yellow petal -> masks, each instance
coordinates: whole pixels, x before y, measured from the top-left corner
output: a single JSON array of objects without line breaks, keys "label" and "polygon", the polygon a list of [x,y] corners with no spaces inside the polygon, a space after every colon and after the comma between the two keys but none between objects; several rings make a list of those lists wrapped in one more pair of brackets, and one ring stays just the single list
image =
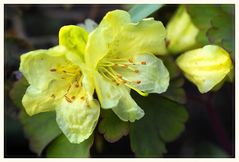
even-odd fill
[{"label": "yellow petal", "polygon": [[62,45],[66,47],[70,50],[79,55],[83,56],[85,53],[85,47],[87,43],[88,37],[88,32],[82,28],[78,26],[74,25],[72,25],[62,26],[59,32],[59,45]]},{"label": "yellow petal", "polygon": [[196,42],[196,38],[199,32],[199,31],[195,25],[193,23],[189,15],[186,10],[184,5],[181,5],[176,12],[172,19],[171,19],[167,25],[166,30],[167,28],[167,39],[169,42],[168,48],[171,53],[178,53],[183,52],[187,50],[192,49],[196,47],[198,47],[198,43]]},{"label": "yellow petal", "polygon": [[60,128],[71,143],[80,143],[86,139],[89,138],[93,131],[97,123],[99,116],[100,112],[100,108],[98,102],[95,100],[87,100],[87,98],[84,100],[79,96],[76,97],[74,101],[70,102],[65,99],[62,100],[56,107],[56,120]]},{"label": "yellow petal", "polygon": [[103,19],[99,25],[94,31],[89,34],[88,41],[86,48],[86,52],[85,59],[86,57],[86,62],[89,66],[96,67],[98,61],[102,58],[109,52],[109,48],[108,47],[109,43],[113,41],[114,37],[119,33],[122,26],[130,22],[130,16],[126,11],[120,10],[115,10],[110,12],[109,12],[105,15]]},{"label": "yellow petal", "polygon": [[97,72],[95,72],[95,78],[94,78],[97,95],[100,102],[102,108],[107,109],[114,107],[117,105],[121,96],[121,93],[119,91],[118,86],[111,81],[110,81],[103,77]]},{"label": "yellow petal", "polygon": [[229,73],[232,68],[232,62],[229,55],[225,50],[218,46],[214,45],[207,45],[202,48],[190,51],[187,52],[178,57],[176,61],[181,70],[182,70],[187,78],[196,85],[201,93],[205,93],[209,91],[216,85],[221,81],[223,80],[225,76]]},{"label": "yellow petal", "polygon": [[122,95],[122,96],[119,101],[118,105],[112,109],[114,112],[121,120],[126,121],[135,122],[133,121],[138,120],[140,119],[144,116],[144,112],[137,104],[132,98],[129,91],[126,87],[119,87],[118,89]]}]

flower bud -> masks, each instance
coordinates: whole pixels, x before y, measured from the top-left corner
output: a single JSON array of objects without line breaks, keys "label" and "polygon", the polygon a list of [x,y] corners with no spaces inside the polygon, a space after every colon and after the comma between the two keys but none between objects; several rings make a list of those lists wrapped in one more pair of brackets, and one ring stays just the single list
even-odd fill
[{"label": "flower bud", "polygon": [[219,83],[228,75],[232,68],[233,67],[231,59],[229,55],[225,50],[218,46],[214,45],[208,45],[201,48],[189,51],[181,55],[177,58],[176,62],[179,67],[184,73],[185,77],[195,84],[201,93],[205,93],[209,91],[215,86]]},{"label": "flower bud", "polygon": [[195,48],[199,46],[197,42],[196,41],[196,36],[198,35],[199,31],[195,25],[193,24],[189,15],[186,10],[184,5],[181,5],[178,9],[175,14],[169,22],[166,27],[167,33],[168,49],[171,53],[175,54],[179,53],[184,52],[187,50],[189,50]]}]

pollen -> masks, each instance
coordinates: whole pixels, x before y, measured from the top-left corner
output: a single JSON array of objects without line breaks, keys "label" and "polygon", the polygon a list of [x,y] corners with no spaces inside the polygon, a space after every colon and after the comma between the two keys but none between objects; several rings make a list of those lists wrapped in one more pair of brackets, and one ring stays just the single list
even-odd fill
[{"label": "pollen", "polygon": [[143,65],[146,65],[146,61],[141,61],[142,66]]},{"label": "pollen", "polygon": [[57,70],[55,69],[50,69],[51,72],[55,72]]},{"label": "pollen", "polygon": [[142,82],[139,80],[135,82],[137,83],[135,84],[140,84]]}]

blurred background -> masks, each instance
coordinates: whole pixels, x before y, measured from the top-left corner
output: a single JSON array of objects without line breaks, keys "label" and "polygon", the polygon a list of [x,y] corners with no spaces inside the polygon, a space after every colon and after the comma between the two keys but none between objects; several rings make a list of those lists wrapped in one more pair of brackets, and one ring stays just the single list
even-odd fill
[{"label": "blurred background", "polygon": [[[128,9],[132,5],[104,5],[100,4],[82,5],[5,5],[4,6],[4,96],[4,151],[5,157],[39,157],[29,148],[29,141],[24,134],[23,128],[18,118],[19,110],[10,98],[9,94],[14,84],[14,82],[21,78],[21,74],[18,72],[20,55],[31,50],[43,48],[46,49],[58,44],[58,32],[61,26],[72,24],[76,24],[83,23],[87,17],[98,23],[108,11],[116,9]],[[192,84],[186,81],[183,87],[186,89],[187,99],[186,107],[189,113],[189,119],[186,124],[186,128],[179,138],[174,141],[166,144],[167,152],[163,157],[234,157],[235,137],[235,87],[234,83],[226,83],[218,92],[213,94],[212,104],[208,105],[202,102],[199,98],[200,95]],[[94,144],[91,150],[91,157],[135,157],[130,148],[130,143],[128,135],[115,143],[109,143],[105,141],[102,135],[98,133],[94,135],[98,142]],[[177,5],[167,5],[162,8],[153,14],[154,18],[161,21],[166,25],[169,20],[177,8]],[[44,151],[42,156],[44,158]],[[204,97],[207,98],[206,94]]]}]

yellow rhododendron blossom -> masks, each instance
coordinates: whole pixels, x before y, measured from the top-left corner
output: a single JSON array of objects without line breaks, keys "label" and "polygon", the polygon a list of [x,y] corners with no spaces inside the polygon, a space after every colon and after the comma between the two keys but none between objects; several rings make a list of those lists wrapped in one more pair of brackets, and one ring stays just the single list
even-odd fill
[{"label": "yellow rhododendron blossom", "polygon": [[59,32],[59,46],[46,50],[38,50],[30,52],[21,56],[20,70],[26,78],[30,84],[24,96],[22,101],[27,113],[33,115],[42,112],[51,111],[55,110],[57,123],[70,142],[75,143],[79,143],[88,138],[92,133],[95,127],[99,117],[100,109],[98,102],[92,98],[95,89],[102,108],[112,108],[115,113],[124,121],[134,121],[143,117],[144,112],[135,102],[130,95],[130,89],[133,89],[143,95],[147,95],[147,93],[161,93],[167,90],[169,82],[169,74],[162,61],[152,54],[162,54],[165,49],[165,40],[166,32],[162,23],[151,18],[145,19],[137,23],[131,23],[129,14],[125,11],[119,10],[115,10],[107,14],[103,19],[99,26],[88,35],[88,32],[79,26],[70,25],[62,27]]},{"label": "yellow rhododendron blossom", "polygon": [[32,51],[21,56],[20,70],[30,84],[22,100],[24,106],[26,111],[30,116],[41,112],[56,111],[56,120],[60,128],[72,144],[73,143],[80,143],[89,137],[92,133],[97,123],[100,112],[100,107],[97,101],[92,98],[94,89],[87,80],[86,70],[84,69],[83,62],[83,56],[88,33],[81,28],[76,26],[68,26],[62,28],[59,34],[60,38],[60,45],[47,50],[38,50]]},{"label": "yellow rhododendron blossom", "polygon": [[126,11],[116,10],[115,11],[109,12],[103,19],[99,25],[93,32],[89,34],[85,57],[87,66],[92,70],[92,79],[94,82],[98,98],[103,109],[112,109],[121,120],[126,121],[130,121],[132,122],[143,117],[144,116],[144,112],[130,96],[130,88],[136,91],[145,97],[148,93],[161,93],[166,91],[169,84],[169,75],[168,71],[161,60],[152,54],[160,54],[165,48],[165,42],[166,32],[162,23],[151,18],[144,19],[137,23],[132,23],[129,15]]},{"label": "yellow rhododendron blossom", "polygon": [[233,67],[231,59],[229,55],[225,50],[218,46],[214,45],[208,45],[201,48],[189,51],[179,56],[176,61],[178,65],[188,79],[195,84],[201,93],[205,93],[209,91],[215,86],[223,80],[226,75],[228,75],[232,68]]},{"label": "yellow rhododendron blossom", "polygon": [[193,23],[191,19],[189,14],[188,14],[184,5],[180,5],[178,9],[173,17],[169,22],[166,27],[167,33],[168,49],[171,53],[175,53],[175,54],[179,53],[184,52],[187,50],[189,50],[199,46],[197,42],[196,43],[196,38],[199,32],[199,30]]}]

